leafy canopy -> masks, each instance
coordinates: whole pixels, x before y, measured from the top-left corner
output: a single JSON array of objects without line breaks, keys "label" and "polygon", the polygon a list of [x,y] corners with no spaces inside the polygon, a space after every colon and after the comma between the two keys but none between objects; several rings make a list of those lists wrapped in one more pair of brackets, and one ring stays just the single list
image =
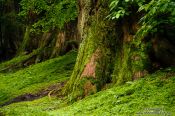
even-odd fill
[{"label": "leafy canopy", "polygon": [[33,32],[34,31],[48,31],[52,29],[58,28],[62,29],[65,23],[70,22],[68,21],[74,20],[77,16],[76,0],[22,0],[20,3],[21,7],[21,11],[19,14],[19,16],[24,20],[22,21],[28,25],[32,25]]},{"label": "leafy canopy", "polygon": [[112,0],[112,1],[110,5],[110,10],[111,12],[108,18],[113,19],[119,20],[120,19],[125,17],[123,16],[126,16],[131,15],[135,13],[139,13],[144,14],[144,15],[140,17],[140,21],[141,27],[138,31],[136,35],[138,37],[143,37],[147,35],[149,33],[154,33],[160,31],[162,31],[165,25],[171,25],[171,26],[175,24],[175,2],[172,0]]},{"label": "leafy canopy", "polygon": [[123,16],[127,16],[131,14],[135,8],[141,7],[145,2],[145,0],[112,0],[112,1],[109,6],[110,8],[111,13],[108,17],[111,19],[119,19],[125,17]]}]

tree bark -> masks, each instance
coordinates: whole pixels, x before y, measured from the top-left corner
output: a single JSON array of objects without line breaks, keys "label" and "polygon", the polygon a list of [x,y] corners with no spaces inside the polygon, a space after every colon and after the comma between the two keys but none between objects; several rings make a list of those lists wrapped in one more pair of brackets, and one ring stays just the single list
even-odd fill
[{"label": "tree bark", "polygon": [[106,18],[109,12],[108,3],[108,1],[96,0],[95,1],[89,0],[80,0],[79,3],[79,15],[78,28],[81,40],[82,40],[79,51],[75,67],[72,75],[70,79],[65,88],[64,93],[71,93],[71,98],[69,99],[80,98],[95,93],[100,90],[107,83],[111,81],[110,74],[112,73],[113,63],[115,55],[116,35],[115,23],[114,23],[110,21],[106,20]]}]

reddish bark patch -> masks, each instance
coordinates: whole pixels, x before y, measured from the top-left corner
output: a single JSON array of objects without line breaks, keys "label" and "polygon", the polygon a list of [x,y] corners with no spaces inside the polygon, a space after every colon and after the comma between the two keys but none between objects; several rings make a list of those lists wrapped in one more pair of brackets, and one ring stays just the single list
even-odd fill
[{"label": "reddish bark patch", "polygon": [[[96,69],[97,61],[101,56],[101,52],[98,48],[92,55],[92,56],[89,61],[86,65],[80,79],[85,78],[94,78],[95,80],[96,76]],[[96,85],[92,84],[91,81],[87,80],[89,81],[86,81],[83,87],[84,91],[84,95],[86,96],[92,94],[92,93],[96,93],[97,89],[96,91]]]},{"label": "reddish bark patch", "polygon": [[99,59],[100,55],[100,51],[98,48],[93,54],[89,62],[87,63],[81,76],[81,78],[86,77],[94,77],[95,78],[96,73],[95,72],[97,63],[96,65],[96,61]]},{"label": "reddish bark patch", "polygon": [[88,64],[87,62],[87,65],[85,67],[81,77],[95,77],[95,69],[96,65],[95,60],[95,56],[93,55],[90,60]]}]

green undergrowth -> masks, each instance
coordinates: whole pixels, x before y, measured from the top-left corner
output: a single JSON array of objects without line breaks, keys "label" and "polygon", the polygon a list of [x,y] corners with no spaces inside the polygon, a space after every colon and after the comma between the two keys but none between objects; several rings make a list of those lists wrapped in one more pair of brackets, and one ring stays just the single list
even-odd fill
[{"label": "green undergrowth", "polygon": [[157,116],[166,115],[175,115],[175,77],[171,71],[171,73],[163,72],[158,72],[156,73],[148,76],[143,79],[137,80],[139,81],[129,82],[122,86],[114,87],[110,89],[103,91],[88,97],[67,107],[54,111],[48,113],[51,115],[56,115],[54,116],[61,115],[65,116],[72,115],[76,115],[80,116],[84,115],[93,116],[112,116],[110,115],[117,116],[128,116],[139,115],[143,114],[146,115],[150,113],[151,115],[153,114]]},{"label": "green undergrowth", "polygon": [[49,60],[44,62],[29,66],[30,67],[25,68],[13,73],[0,73],[0,105],[1,105],[9,101],[18,96],[23,95],[29,93],[35,94],[36,93],[47,88],[48,87],[54,84],[64,81],[68,79],[73,69],[76,58],[76,54],[78,54],[74,51],[71,51],[64,56],[60,56],[60,57]]},{"label": "green undergrowth", "polygon": [[151,74],[139,80],[132,82],[128,82],[121,86],[116,86],[110,89],[108,89],[87,97],[68,106],[64,106],[66,105],[63,101],[56,98],[48,99],[50,98],[46,97],[36,100],[28,102],[15,103],[1,108],[0,111],[4,114],[11,116],[33,116],[44,115],[49,116],[47,115],[56,116],[75,116],[73,115],[82,116],[100,116],[98,115],[107,116],[128,116],[139,115],[143,114],[146,116],[152,116],[175,115],[175,75],[174,71],[172,71],[168,70],[159,71],[153,74]]}]

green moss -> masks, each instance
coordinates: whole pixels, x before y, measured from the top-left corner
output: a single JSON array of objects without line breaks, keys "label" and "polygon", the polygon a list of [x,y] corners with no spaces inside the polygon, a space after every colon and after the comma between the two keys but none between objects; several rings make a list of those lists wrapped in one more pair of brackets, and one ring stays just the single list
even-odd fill
[{"label": "green moss", "polygon": [[137,115],[138,112],[142,113],[146,112],[145,109],[149,112],[154,111],[152,112],[156,112],[156,109],[161,111],[165,113],[169,113],[174,116],[175,112],[175,101],[174,103],[175,98],[174,94],[175,86],[174,88],[175,81],[175,77],[173,76],[168,77],[168,73],[158,72],[157,73],[150,75],[149,75],[143,79],[137,80],[139,81],[129,82],[121,86],[116,87],[97,93],[94,95],[87,97],[82,100],[75,103],[67,107],[57,110],[49,112],[49,114],[53,116],[56,115],[71,115],[82,116],[80,115],[95,116],[99,115],[114,116],[119,115],[126,116],[130,116]]},{"label": "green moss", "polygon": [[174,94],[175,86],[174,87],[175,82],[174,69],[168,69],[159,71],[153,74],[147,76],[139,80],[132,82],[128,82],[121,86],[114,87],[87,97],[82,100],[78,101],[71,105],[67,106],[66,101],[58,99],[54,97],[50,99],[47,97],[41,98],[37,100],[31,101],[26,102],[16,103],[0,108],[0,110],[3,114],[17,116],[21,115],[26,116],[30,115],[34,116],[40,115],[49,116],[47,115],[56,116],[58,115],[63,116],[67,115],[72,116],[80,116],[84,115],[89,116],[96,116],[101,115],[110,116],[114,116],[118,115],[123,116],[132,116],[137,115],[137,113],[151,112],[151,111],[155,112],[160,111],[163,113],[169,113],[174,116],[175,112],[175,92]]},{"label": "green moss", "polygon": [[17,72],[8,74],[9,73],[0,73],[0,80],[1,78],[0,85],[0,104],[2,104],[18,96],[22,95],[26,93],[36,93],[41,90],[44,89],[53,84],[67,80],[72,72],[73,67],[75,62],[76,54],[75,50],[70,52],[64,56],[52,59],[45,62],[40,63],[18,71]]}]

